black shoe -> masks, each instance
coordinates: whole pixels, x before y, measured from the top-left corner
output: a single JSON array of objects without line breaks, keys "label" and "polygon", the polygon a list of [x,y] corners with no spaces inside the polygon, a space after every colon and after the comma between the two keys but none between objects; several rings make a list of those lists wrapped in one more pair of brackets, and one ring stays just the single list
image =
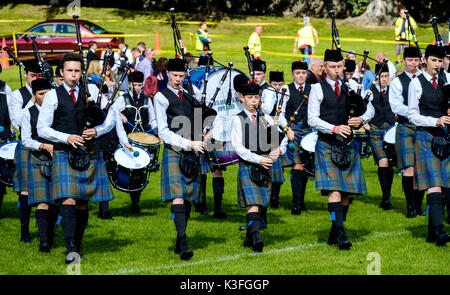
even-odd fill
[{"label": "black shoe", "polygon": [[308,213],[308,209],[307,211],[306,206],[305,204],[301,204],[300,206],[300,210],[306,212],[304,213]]},{"label": "black shoe", "polygon": [[29,228],[24,228],[26,227],[22,228],[21,229],[21,237],[20,241],[24,243],[31,243],[31,240],[29,232]]},{"label": "black shoe", "polygon": [[345,228],[342,228],[337,230],[338,234],[337,234],[339,250],[349,250],[352,245],[352,244],[348,238],[344,229]]},{"label": "black shoe", "polygon": [[291,214],[294,215],[299,215],[301,214],[301,210],[300,207],[295,206],[291,211]]},{"label": "black shoe", "polygon": [[104,212],[100,212],[99,210],[98,216],[100,219],[109,220],[114,220],[112,216],[110,211]]},{"label": "black shoe", "polygon": [[379,207],[383,209],[384,210],[389,210],[394,209],[394,208],[389,200],[383,200],[380,205]]},{"label": "black shoe", "polygon": [[140,212],[140,208],[138,204],[131,204],[131,207],[130,208],[132,213],[139,214]]},{"label": "black shoe", "polygon": [[243,245],[245,247],[252,247],[253,245],[253,241],[251,235],[250,236],[248,232],[247,232]]},{"label": "black shoe", "polygon": [[239,227],[239,231],[242,231],[247,230],[248,226],[246,223],[245,225],[243,225]]},{"label": "black shoe", "polygon": [[334,221],[332,224],[332,227],[330,231],[328,239],[328,243],[330,246],[334,246],[338,244],[337,235],[336,227]]},{"label": "black shoe", "polygon": [[439,236],[436,240],[436,245],[439,246],[445,246],[446,244],[446,243],[450,242],[450,235],[446,233],[443,233],[443,234]]},{"label": "black shoe", "polygon": [[412,218],[416,217],[416,213],[415,209],[410,207],[410,208],[407,209],[407,212],[406,217],[408,218]]},{"label": "black shoe", "polygon": [[279,200],[275,198],[273,198],[272,200],[271,198],[270,204],[271,208],[276,209],[280,208],[279,207]]},{"label": "black shoe", "polygon": [[215,211],[213,215],[214,218],[222,219],[226,219],[227,217],[227,216],[226,212],[222,211]]},{"label": "black shoe", "polygon": [[181,260],[189,260],[192,256],[193,258],[193,252],[189,247],[187,241],[187,237],[185,236],[181,238],[180,251],[180,256]]},{"label": "black shoe", "polygon": [[253,233],[252,237],[253,241],[252,246],[254,251],[257,252],[263,252],[263,249],[264,245],[260,237],[259,232],[255,232],[257,233]]},{"label": "black shoe", "polygon": [[51,246],[48,242],[40,242],[40,244],[39,251],[42,252],[48,252],[46,253],[50,252]]},{"label": "black shoe", "polygon": [[202,203],[198,204],[193,205],[195,206],[195,211],[201,214],[202,215],[206,216],[210,216],[210,214],[208,210],[207,206]]},{"label": "black shoe", "polygon": [[416,215],[419,216],[427,216],[427,214],[422,211],[416,211]]}]

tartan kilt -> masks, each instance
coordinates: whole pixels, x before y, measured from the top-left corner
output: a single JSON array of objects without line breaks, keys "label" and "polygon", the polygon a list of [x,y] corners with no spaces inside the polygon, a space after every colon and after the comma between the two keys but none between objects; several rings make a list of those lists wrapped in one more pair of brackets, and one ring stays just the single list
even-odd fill
[{"label": "tartan kilt", "polygon": [[28,168],[27,170],[29,155],[29,150],[19,141],[16,147],[14,161],[15,167],[13,179],[13,191],[17,192],[28,191],[28,174],[27,176]]},{"label": "tartan kilt", "polygon": [[345,170],[341,170],[332,162],[331,155],[331,146],[318,138],[315,154],[315,181],[316,189],[321,190],[323,195],[327,191],[338,191],[353,194],[366,194],[367,190],[359,154],[352,144],[351,155],[351,162],[350,167]]},{"label": "tartan kilt", "polygon": [[70,165],[68,159],[68,152],[60,150],[56,150],[53,155],[52,180],[52,200],[58,200],[66,198],[71,198],[82,201],[97,201],[95,202],[109,201],[113,200],[114,196],[112,190],[107,174],[102,152],[98,151],[96,145],[90,152],[90,163],[88,169],[84,171],[78,171],[73,169]]},{"label": "tartan kilt", "polygon": [[416,126],[409,123],[404,124],[398,124],[396,131],[396,139],[395,148],[397,156],[397,166],[399,170],[404,169],[410,167],[414,167],[414,134],[416,130]]},{"label": "tartan kilt", "polygon": [[272,178],[272,182],[275,183],[282,183],[285,181],[284,172],[282,165],[282,161],[280,157],[277,160],[272,163],[271,172]]},{"label": "tartan kilt", "polygon": [[200,157],[200,170],[202,175],[206,174],[211,171],[210,168],[209,164],[209,160],[206,154],[201,154]]},{"label": "tartan kilt", "polygon": [[390,126],[389,124],[385,122],[382,126],[379,127],[373,124],[370,124],[369,142],[371,147],[373,156],[376,162],[378,163],[378,161],[384,158],[387,158],[387,156],[384,149],[384,140],[383,142],[384,135],[386,131]]},{"label": "tartan kilt", "polygon": [[40,159],[31,153],[30,153],[28,165],[28,174],[30,178],[28,182],[28,205],[36,205],[40,203],[53,203],[51,196],[51,181],[42,175],[40,171]]},{"label": "tartan kilt", "polygon": [[180,155],[174,151],[166,147],[164,147],[163,153],[161,175],[161,180],[160,184],[161,188],[161,201],[165,202],[170,201],[176,198],[182,198],[187,201],[195,203],[201,202],[200,194],[201,186],[201,177],[200,170],[195,180],[193,180],[185,177],[181,172],[179,167]]},{"label": "tartan kilt", "polygon": [[443,187],[450,188],[450,157],[448,157],[444,160],[440,160],[437,156],[435,156],[431,149],[432,135],[425,131],[418,130],[415,134],[415,143],[414,147],[415,157],[415,171],[414,175],[415,181],[415,185],[420,191],[435,187]]},{"label": "tartan kilt", "polygon": [[250,178],[249,173],[250,167],[240,162],[238,171],[237,180],[237,195],[238,207],[243,208],[253,205],[257,205],[267,207],[269,203],[270,193],[270,187],[271,179],[265,185],[261,186],[256,185]]},{"label": "tartan kilt", "polygon": [[295,149],[291,150],[287,147],[286,152],[283,156],[282,154],[282,166],[284,167],[291,166],[299,164],[303,164],[303,163],[300,156],[300,143],[304,135],[310,131],[312,130],[310,129],[298,129],[294,127],[293,130],[295,136],[294,139]]}]

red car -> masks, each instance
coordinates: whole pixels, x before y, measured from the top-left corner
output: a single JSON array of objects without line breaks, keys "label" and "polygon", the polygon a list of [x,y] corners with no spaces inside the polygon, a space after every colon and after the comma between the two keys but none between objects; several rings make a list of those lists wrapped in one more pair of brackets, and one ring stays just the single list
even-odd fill
[{"label": "red car", "polygon": [[[19,59],[26,57],[34,57],[31,37],[35,36],[38,47],[40,53],[46,53],[49,61],[58,61],[65,53],[79,50],[77,43],[76,32],[74,20],[67,19],[65,20],[52,20],[41,22],[26,30],[27,34],[16,35],[17,53]],[[106,36],[105,37],[93,36],[94,34],[98,35],[105,34],[122,34],[115,32],[109,32],[94,23],[79,19],[83,47],[88,48],[89,41],[95,41],[98,46],[98,55],[100,56],[99,52],[106,47],[107,44],[111,44],[114,48],[118,48],[118,38]],[[14,45],[12,36],[6,37],[6,45],[14,54]],[[40,34],[32,34],[35,33],[56,33],[73,34],[73,36],[59,36]]]}]

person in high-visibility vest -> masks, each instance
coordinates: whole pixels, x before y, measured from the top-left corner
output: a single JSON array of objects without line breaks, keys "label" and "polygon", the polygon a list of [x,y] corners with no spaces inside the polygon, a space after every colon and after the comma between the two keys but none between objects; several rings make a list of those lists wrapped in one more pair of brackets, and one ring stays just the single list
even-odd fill
[{"label": "person in high-visibility vest", "polygon": [[260,36],[263,31],[263,30],[262,26],[258,25],[259,26],[256,26],[254,31],[250,36],[248,41],[249,53],[254,57],[252,58],[256,59],[261,57],[261,45]]},{"label": "person in high-visibility vest", "polygon": [[[318,34],[315,28],[311,25],[309,16],[303,17],[304,27],[298,30],[294,43],[294,48],[293,53],[297,55],[297,49],[300,49],[301,54],[310,55],[314,53],[314,47],[319,44]],[[309,57],[304,57],[303,61],[309,64]]]},{"label": "person in high-visibility vest", "polygon": [[[408,22],[406,16],[405,10],[401,9],[399,14],[400,14],[395,23],[395,40],[400,41],[407,41],[412,42],[414,41],[413,36],[411,33]],[[402,52],[403,52],[405,47],[409,47],[409,44],[405,44],[399,43],[397,45],[396,43],[397,60],[396,64],[400,64],[401,62],[400,60]],[[415,30],[417,26],[417,25],[414,19],[410,16],[409,15],[409,20],[412,28]]]},{"label": "person in high-visibility vest", "polygon": [[203,22],[200,24],[200,28],[197,32],[196,39],[196,50],[200,52],[203,52],[210,51],[210,43],[212,43],[212,39],[208,37],[207,23]]}]

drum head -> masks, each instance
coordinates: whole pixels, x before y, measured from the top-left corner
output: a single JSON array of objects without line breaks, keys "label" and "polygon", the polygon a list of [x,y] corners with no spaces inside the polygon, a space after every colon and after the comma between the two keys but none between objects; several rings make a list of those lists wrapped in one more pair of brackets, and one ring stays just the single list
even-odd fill
[{"label": "drum head", "polygon": [[153,135],[147,133],[141,132],[134,132],[128,134],[128,138],[137,143],[138,144],[148,145],[152,145],[159,144],[160,142],[159,138]]},{"label": "drum head", "polygon": [[393,125],[388,129],[386,131],[384,135],[384,136],[383,140],[388,143],[391,144],[395,144],[396,140],[395,141],[397,125]]},{"label": "drum head", "polygon": [[318,135],[317,131],[310,131],[303,137],[300,143],[300,146],[307,151],[314,153],[316,144],[317,143]]},{"label": "drum head", "polygon": [[18,142],[19,141],[11,141],[13,142],[8,142],[1,145],[0,148],[0,158],[7,160],[14,160],[15,152]]},{"label": "drum head", "polygon": [[150,156],[148,152],[143,148],[137,146],[133,146],[134,151],[138,151],[139,155],[136,157],[126,148],[121,148],[116,150],[114,154],[114,158],[118,165],[122,166],[129,169],[141,169],[147,167],[150,163]]}]

